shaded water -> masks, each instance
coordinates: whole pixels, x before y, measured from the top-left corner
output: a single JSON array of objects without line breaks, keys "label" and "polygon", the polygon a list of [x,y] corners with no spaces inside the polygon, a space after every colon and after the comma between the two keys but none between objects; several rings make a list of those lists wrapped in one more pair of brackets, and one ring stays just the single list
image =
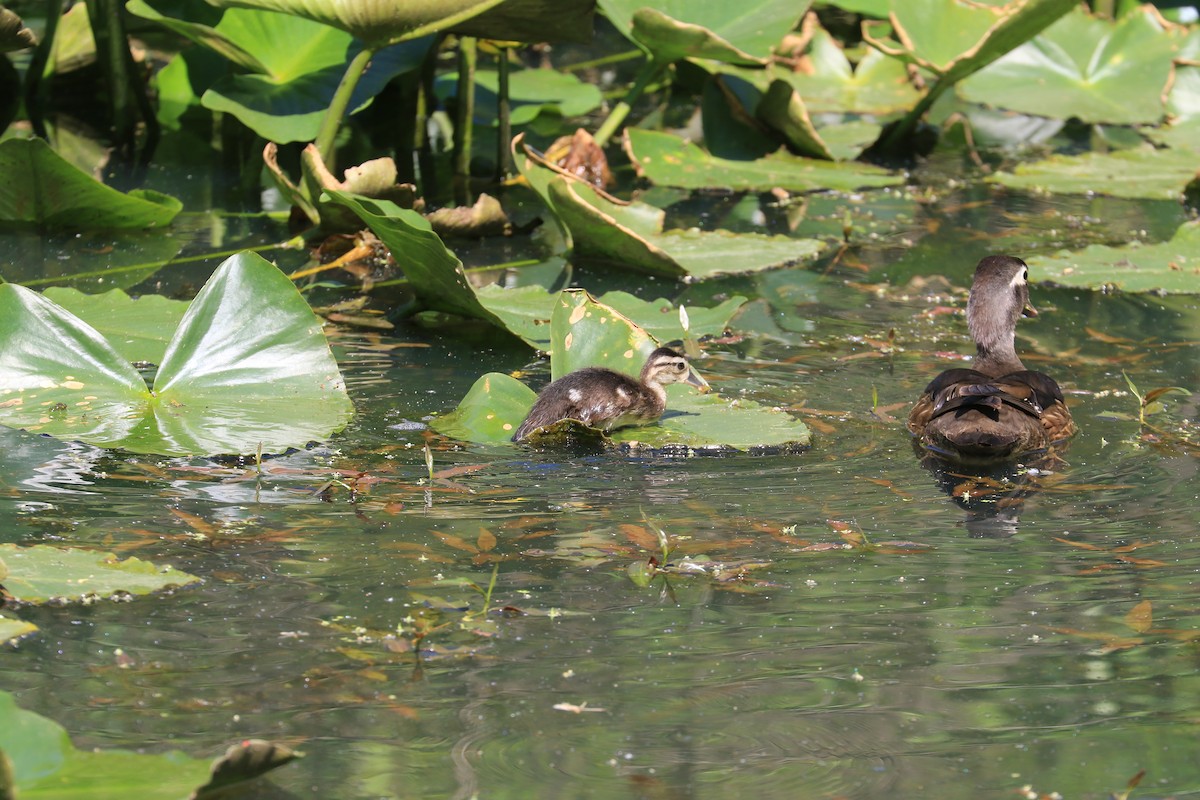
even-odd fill
[{"label": "shaded water", "polygon": [[[995,519],[982,488],[947,479],[967,511],[916,460],[902,419],[929,377],[969,351],[962,319],[928,310],[963,302],[938,283],[908,283],[913,276],[943,274],[963,288],[979,254],[1047,241],[1037,228],[1076,214],[1073,242],[1171,218],[1178,210],[1123,206],[1121,218],[1085,206],[1057,210],[1016,197],[1006,206],[910,220],[838,262],[684,289],[688,303],[739,292],[761,300],[753,313],[775,322],[773,333],[708,344],[698,367],[717,390],[792,409],[815,427],[813,448],[801,454],[682,457],[612,454],[585,456],[456,445],[409,424],[452,408],[482,371],[548,372],[526,349],[407,327],[390,336],[337,333],[334,344],[360,414],[330,445],[268,461],[261,471],[211,462],[128,457],[0,429],[0,542],[77,544],[168,563],[205,578],[202,586],[136,602],[21,609],[42,632],[0,656],[0,684],[22,704],[67,726],[79,747],[178,748],[200,757],[250,735],[296,744],[308,757],[273,774],[273,784],[299,798],[459,797],[1012,797],[1020,786],[1082,798],[1106,797],[1144,769],[1143,796],[1200,795],[1200,770],[1191,745],[1200,704],[1196,642],[1200,618],[1197,459],[1139,436],[1135,409],[1121,370],[1145,388],[1198,385],[1200,314],[1196,299],[1117,296],[1033,287],[1041,318],[1021,322],[1017,349],[1063,384],[1081,431],[1059,466]],[[709,565],[708,573],[637,585],[626,571],[658,552],[648,519],[669,534],[673,559]],[[1195,396],[1172,395],[1155,423],[1170,429],[1196,419]],[[442,477],[428,484],[421,447],[429,440]],[[628,277],[583,273],[584,285],[623,285]],[[872,548],[843,549],[843,531],[863,533]],[[649,296],[679,292],[663,282],[642,286]],[[411,631],[434,627],[415,656]],[[494,570],[491,614],[478,613]],[[901,352],[883,352],[891,329]]]}]

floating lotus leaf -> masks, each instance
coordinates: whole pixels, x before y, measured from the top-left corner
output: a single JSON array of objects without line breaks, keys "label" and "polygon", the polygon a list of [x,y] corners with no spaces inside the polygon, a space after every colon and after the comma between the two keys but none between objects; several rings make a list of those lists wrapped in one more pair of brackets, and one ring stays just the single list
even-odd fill
[{"label": "floating lotus leaf", "polygon": [[725,188],[738,191],[767,191],[774,188],[800,192],[832,189],[842,191],[904,184],[904,176],[871,165],[855,163],[834,163],[795,156],[782,152],[753,161],[735,161],[711,156],[694,144],[670,134],[638,129],[626,129],[626,150],[639,173],[656,184],[694,189],[709,188]]},{"label": "floating lotus leaf", "polygon": [[1032,256],[1027,260],[1036,277],[1059,285],[1099,290],[1112,287],[1129,292],[1159,292],[1189,294],[1200,294],[1200,222],[1192,221],[1181,226],[1170,241],[1154,244],[1133,243],[1119,247],[1092,245],[1080,251],[1061,251],[1052,256]]},{"label": "floating lotus leaf", "polygon": [[1013,0],[1002,5],[989,6],[964,0],[892,0],[888,23],[871,19],[863,23],[863,36],[868,43],[885,54],[922,68],[934,76],[927,92],[885,136],[877,146],[884,151],[901,149],[921,119],[940,96],[956,84],[1032,38],[1076,6],[1075,0]]},{"label": "floating lotus leaf", "polygon": [[51,287],[44,291],[44,296],[97,330],[126,361],[160,363],[173,333],[189,307],[188,301],[173,300],[159,295],[149,295],[133,298],[120,289],[115,289],[99,294],[87,294],[72,288]]},{"label": "floating lotus leaf", "polygon": [[[691,386],[676,384],[668,387],[667,411],[659,422],[650,425],[619,429],[610,435],[616,442],[661,448],[680,447],[729,447],[738,449],[799,446],[807,444],[810,435],[806,425],[783,412],[770,410],[745,400],[728,400],[715,395],[701,395]],[[585,366],[600,366],[637,376],[648,354],[658,345],[653,338],[618,311],[592,298],[584,290],[568,290],[560,294],[552,318],[551,378],[556,378]],[[432,422],[433,428],[444,434],[479,443],[507,443],[532,406],[536,395],[510,376],[492,373],[479,379],[455,411]]]},{"label": "floating lotus leaf", "polygon": [[810,158],[833,160],[834,156],[816,129],[800,94],[785,80],[777,79],[772,81],[756,107],[756,116],[781,134],[793,151]]},{"label": "floating lotus leaf", "polygon": [[0,645],[13,643],[17,640],[38,630],[37,626],[22,620],[10,617],[0,614]]},{"label": "floating lotus leaf", "polygon": [[108,597],[118,593],[144,594],[199,582],[199,578],[167,566],[160,566],[135,558],[121,560],[108,553],[40,545],[25,547],[12,544],[0,544],[0,557],[7,565],[10,573],[3,584],[17,602],[24,604],[38,604],[54,601],[78,601],[91,596]]},{"label": "floating lotus leaf", "polygon": [[1182,48],[1183,37],[1176,28],[1165,29],[1160,19],[1149,7],[1126,14],[1114,21],[1091,16],[1081,5],[1030,41],[1014,50],[959,85],[961,94],[969,100],[1014,111],[1061,119],[1076,117],[1085,122],[1120,124],[1155,123],[1162,119],[1165,111],[1162,96],[1172,75],[1172,60]]},{"label": "floating lotus leaf", "polygon": [[[129,0],[129,11],[157,22],[228,59],[249,74],[223,75],[208,87],[200,100],[207,109],[231,114],[261,136],[276,143],[314,140],[324,115],[347,68],[363,47],[347,32],[306,18],[259,9],[231,8],[221,13],[196,0],[177,7],[162,0]],[[349,106],[352,112],[365,108],[394,76],[419,67],[433,39],[426,38],[379,50],[356,85]],[[189,14],[185,20],[170,15],[163,10]]]},{"label": "floating lotus leaf", "polygon": [[458,439],[480,443],[501,443],[510,442],[513,435],[532,407],[536,399],[536,393],[524,384],[509,375],[494,372],[483,375],[476,381],[455,411],[435,419],[431,426],[438,432]]},{"label": "floating lotus leaf", "polygon": [[271,453],[324,438],[345,425],[354,411],[318,319],[288,279],[279,270],[254,254],[239,254],[225,261],[193,301],[163,354],[152,392],[139,374],[98,332],[62,308],[30,290],[10,284],[0,285],[0,424],[79,441],[136,452],[167,455]]},{"label": "floating lotus leaf", "polygon": [[738,234],[722,231],[677,230],[661,231],[666,212],[640,202],[624,206],[612,203],[589,186],[560,177],[549,182],[549,197],[555,212],[571,232],[575,250],[578,255],[653,274],[698,280],[719,275],[750,273],[782,266],[814,256],[824,248],[820,241],[758,234]]},{"label": "floating lotus leaf", "polygon": [[600,8],[619,30],[649,53],[655,60],[665,64],[683,58],[704,58],[743,64],[765,64],[773,49],[804,15],[810,3],[793,0],[748,0],[739,4],[721,0],[599,0]]},{"label": "floating lotus leaf", "polygon": [[808,53],[809,70],[786,73],[784,77],[801,96],[810,112],[832,112],[882,115],[904,111],[912,107],[919,98],[919,93],[913,85],[902,61],[886,56],[878,50],[868,49],[856,66],[852,64],[839,44],[823,29],[819,28],[814,32]]},{"label": "floating lotus leaf", "polygon": [[382,0],[358,0],[351,2],[336,0],[213,0],[213,4],[222,7],[241,7],[274,11],[305,18],[346,31],[373,49],[445,30],[457,30],[468,35],[482,35],[497,39],[523,41],[587,41],[591,35],[593,2],[581,0],[409,0],[399,3]]},{"label": "floating lotus leaf", "polygon": [[[10,773],[0,768],[0,794],[11,797],[63,800],[73,797],[106,798],[136,797],[142,800],[175,800],[206,797],[201,788],[250,780],[290,760],[294,755],[286,748],[259,740],[251,740],[234,746],[212,765],[201,759],[193,759],[178,751],[152,755],[120,750],[76,749],[64,728],[51,720],[17,706],[11,693],[0,690],[0,756],[7,758]],[[283,757],[262,757],[263,750],[287,754]],[[4,785],[5,777],[11,778],[11,785]]]},{"label": "floating lotus leaf", "polygon": [[85,174],[59,156],[41,139],[10,138],[0,142],[0,175],[5,176],[0,186],[0,223],[24,223],[69,230],[145,228],[168,225],[183,207],[176,198],[149,190],[134,190],[126,194],[106,186]]},{"label": "floating lotus leaf", "polygon": [[1200,165],[1196,151],[1145,147],[1108,153],[1088,153],[1076,156],[1055,156],[1045,160],[1017,165],[1012,173],[1000,172],[988,177],[988,181],[1015,188],[1039,189],[1050,192],[1084,194],[1094,193],[1116,197],[1154,199],[1177,199]]}]

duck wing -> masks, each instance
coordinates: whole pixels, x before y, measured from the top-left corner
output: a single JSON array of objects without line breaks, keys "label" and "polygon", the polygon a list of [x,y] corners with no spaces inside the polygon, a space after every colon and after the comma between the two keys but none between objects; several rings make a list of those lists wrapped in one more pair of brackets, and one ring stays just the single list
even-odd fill
[{"label": "duck wing", "polygon": [[909,428],[930,449],[953,456],[978,459],[1006,458],[1046,447],[1050,443],[1069,437],[1075,430],[1058,384],[1046,374],[1024,370],[993,377],[975,370],[955,369],[943,372],[930,383],[910,415]]}]

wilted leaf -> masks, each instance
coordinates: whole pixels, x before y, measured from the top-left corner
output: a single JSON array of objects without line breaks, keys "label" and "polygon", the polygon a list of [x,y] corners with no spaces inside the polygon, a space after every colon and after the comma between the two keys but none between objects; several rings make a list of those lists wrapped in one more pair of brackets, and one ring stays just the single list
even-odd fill
[{"label": "wilted leaf", "polygon": [[225,796],[224,788],[251,780],[301,757],[293,749],[277,743],[260,739],[248,739],[229,747],[224,755],[212,762],[210,780],[191,795],[189,800],[203,800]]}]

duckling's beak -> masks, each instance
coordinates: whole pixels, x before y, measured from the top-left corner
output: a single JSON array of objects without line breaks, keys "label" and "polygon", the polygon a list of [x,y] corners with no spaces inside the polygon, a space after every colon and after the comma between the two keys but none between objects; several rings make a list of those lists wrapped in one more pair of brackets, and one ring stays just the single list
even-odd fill
[{"label": "duckling's beak", "polygon": [[689,369],[688,377],[684,381],[684,382],[697,388],[700,393],[708,393],[711,389],[706,380],[702,377],[693,369]]},{"label": "duckling's beak", "polygon": [[1023,317],[1037,317],[1038,313],[1036,309],[1031,305],[1033,304],[1027,302],[1024,307],[1022,313]]}]

